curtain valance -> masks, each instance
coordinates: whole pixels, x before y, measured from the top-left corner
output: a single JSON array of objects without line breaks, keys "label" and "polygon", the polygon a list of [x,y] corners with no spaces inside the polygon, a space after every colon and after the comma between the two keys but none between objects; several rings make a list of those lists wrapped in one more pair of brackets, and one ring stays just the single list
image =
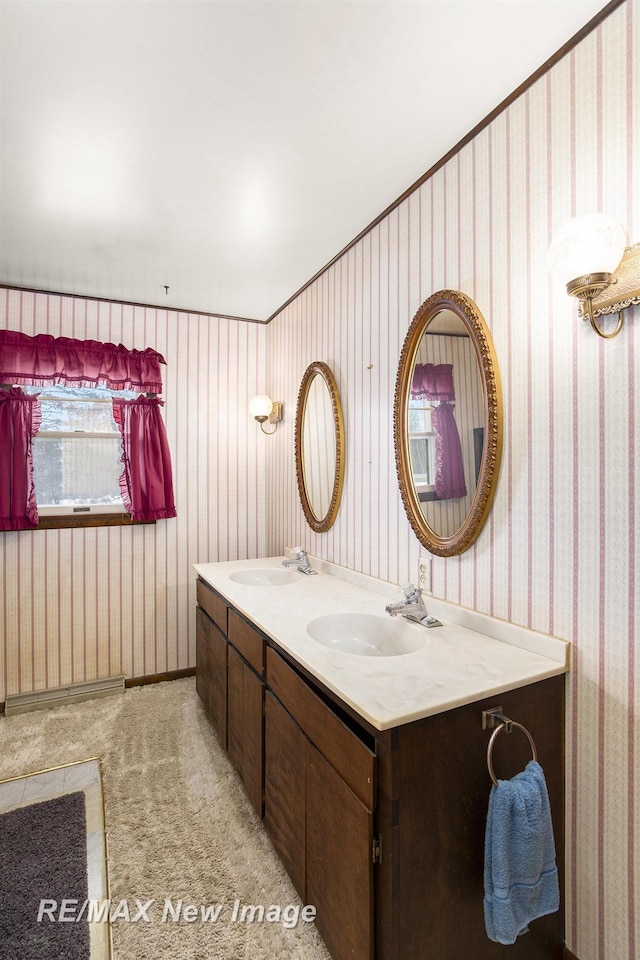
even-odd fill
[{"label": "curtain valance", "polygon": [[90,340],[80,340],[41,334],[32,337],[18,331],[0,330],[0,384],[43,385],[56,383],[79,387],[94,387],[100,384],[112,390],[128,389],[157,394],[162,393],[162,380],[160,366],[166,362],[160,354],[149,348],[142,351],[129,349],[124,346]]},{"label": "curtain valance", "polygon": [[455,401],[453,378],[453,364],[433,364],[429,363],[423,364],[417,363],[415,367],[411,385],[411,396],[414,400],[421,397],[436,401]]}]

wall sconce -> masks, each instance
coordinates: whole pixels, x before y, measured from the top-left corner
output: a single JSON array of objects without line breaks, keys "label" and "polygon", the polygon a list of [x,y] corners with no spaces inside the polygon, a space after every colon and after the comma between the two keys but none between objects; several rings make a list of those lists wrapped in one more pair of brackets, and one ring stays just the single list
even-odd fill
[{"label": "wall sconce", "polygon": [[[249,408],[252,416],[259,422],[262,432],[269,436],[277,431],[277,425],[282,419],[282,403],[277,401],[272,401],[267,395],[256,395],[250,402]],[[268,422],[275,425],[274,430],[268,431],[264,429],[264,423]]]},{"label": "wall sconce", "polygon": [[[589,320],[592,327],[603,338],[612,338],[620,332],[623,321],[622,312],[631,305],[640,303],[640,243],[626,249],[626,232],[614,219],[605,214],[597,213],[574,218],[568,221],[553,239],[548,252],[548,268],[557,281],[565,283],[568,294],[580,299],[579,316],[584,320]],[[616,328],[607,333],[595,320],[601,315],[619,313]]]}]

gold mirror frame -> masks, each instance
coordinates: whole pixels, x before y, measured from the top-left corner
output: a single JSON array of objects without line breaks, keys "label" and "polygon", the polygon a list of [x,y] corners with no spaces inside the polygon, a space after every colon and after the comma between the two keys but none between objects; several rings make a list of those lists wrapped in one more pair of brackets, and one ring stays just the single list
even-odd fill
[{"label": "gold mirror frame", "polygon": [[[308,524],[316,532],[322,533],[327,531],[333,526],[338,513],[344,480],[344,424],[341,404],[337,384],[331,369],[323,362],[317,361],[310,364],[304,373],[297,399],[295,430],[295,452],[297,483],[302,507]],[[331,403],[335,433],[335,470],[332,492],[328,510],[324,517],[318,517],[314,512],[308,496],[304,473],[303,430],[307,402],[312,383],[317,376],[321,377],[327,388]]]},{"label": "gold mirror frame", "polygon": [[[408,519],[419,541],[433,554],[445,557],[457,555],[465,551],[474,543],[482,529],[492,505],[498,478],[502,449],[502,393],[496,355],[487,325],[477,305],[466,295],[454,290],[441,290],[429,297],[418,310],[406,335],[400,358],[394,398],[394,440],[396,464],[401,495]],[[430,322],[444,310],[453,312],[463,323],[474,347],[481,378],[484,403],[484,442],[481,462],[475,494],[464,522],[452,536],[440,537],[430,526],[421,507],[412,477],[408,435],[408,406],[416,356],[423,336]]]}]

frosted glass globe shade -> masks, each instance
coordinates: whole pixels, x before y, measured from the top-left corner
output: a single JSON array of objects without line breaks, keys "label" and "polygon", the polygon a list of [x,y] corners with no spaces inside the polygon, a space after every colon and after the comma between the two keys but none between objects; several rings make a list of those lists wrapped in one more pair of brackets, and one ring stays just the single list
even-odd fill
[{"label": "frosted glass globe shade", "polygon": [[565,285],[582,276],[595,273],[614,273],[623,255],[626,244],[626,235],[624,229],[616,220],[605,214],[597,213],[577,217],[567,221],[553,239],[548,252],[548,268],[554,278]]},{"label": "frosted glass globe shade", "polygon": [[249,406],[250,412],[253,417],[263,417],[268,418],[272,410],[273,405],[271,399],[266,395],[258,395],[253,397]]}]

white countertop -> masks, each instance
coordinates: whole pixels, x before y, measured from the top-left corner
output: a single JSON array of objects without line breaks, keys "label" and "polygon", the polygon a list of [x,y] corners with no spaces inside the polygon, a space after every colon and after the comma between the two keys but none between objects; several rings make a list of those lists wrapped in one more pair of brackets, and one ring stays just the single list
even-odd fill
[{"label": "white countertop", "polygon": [[312,566],[322,572],[310,577],[298,573],[295,582],[276,586],[243,585],[229,578],[235,571],[271,567],[282,570],[282,557],[195,564],[195,572],[309,672],[376,729],[383,730],[441,712],[566,672],[568,668],[570,645],[564,641],[531,631],[424,596],[428,611],[438,617],[444,625],[430,629],[406,622],[407,626],[428,637],[425,647],[410,654],[386,657],[357,656],[328,648],[310,637],[305,626],[316,617],[331,613],[364,613],[385,616],[385,604],[402,598],[401,589],[312,558]]}]

